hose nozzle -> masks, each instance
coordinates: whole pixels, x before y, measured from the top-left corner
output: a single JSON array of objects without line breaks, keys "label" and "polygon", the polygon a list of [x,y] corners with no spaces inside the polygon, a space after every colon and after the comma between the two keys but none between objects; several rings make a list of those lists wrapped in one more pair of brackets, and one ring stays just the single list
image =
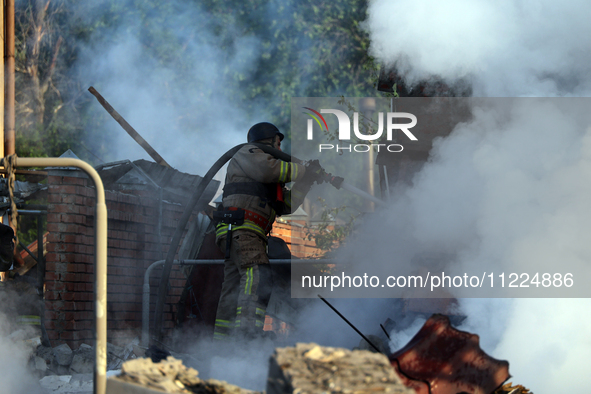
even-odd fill
[{"label": "hose nozzle", "polygon": [[339,176],[335,176],[329,173],[325,173],[325,182],[329,183],[335,187],[336,189],[340,189],[343,182],[344,182],[344,178]]}]

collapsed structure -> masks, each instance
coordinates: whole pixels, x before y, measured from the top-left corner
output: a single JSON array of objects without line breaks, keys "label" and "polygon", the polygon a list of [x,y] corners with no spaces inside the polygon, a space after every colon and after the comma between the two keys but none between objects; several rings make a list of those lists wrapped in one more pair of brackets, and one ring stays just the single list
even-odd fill
[{"label": "collapsed structure", "polygon": [[[168,242],[191,192],[200,181],[200,177],[182,173],[170,168],[142,160],[133,162],[129,160],[101,165],[97,169],[107,189],[109,266],[107,311],[109,337],[120,343],[128,343],[139,334],[143,308],[151,309],[156,295],[150,292],[147,307],[142,301],[144,274],[153,263],[164,259],[169,247]],[[45,311],[40,313],[43,317],[44,339],[52,346],[64,343],[75,349],[93,340],[93,247],[92,230],[94,223],[92,200],[94,193],[85,175],[74,168],[49,169],[47,176],[47,242],[38,243],[41,253],[46,250],[45,259],[38,259],[37,265],[45,285],[42,289]],[[507,364],[490,359],[478,348],[475,336],[454,332],[444,318],[434,317],[426,323],[417,340],[391,356],[390,361],[407,386],[419,393],[492,393],[509,377]],[[173,269],[163,316],[165,333],[170,333],[173,328],[189,321],[195,323],[194,331],[206,335],[213,321],[222,275],[221,267],[215,263],[205,264],[191,270],[181,266],[183,260],[218,259],[222,256],[205,232],[209,225],[208,212],[196,212],[177,253],[181,264]],[[450,122],[447,127],[439,128],[408,150],[405,156],[378,155],[377,161],[384,195],[389,192],[387,185],[409,180],[427,158],[433,139],[451,132]],[[289,258],[297,253],[310,254],[312,245],[299,230],[278,224],[275,232],[290,236],[287,251],[281,242],[275,251],[277,257]],[[413,310],[426,315],[439,311],[445,312],[446,305],[434,305],[429,300]],[[211,200],[218,186],[212,183],[202,198],[206,202]],[[158,287],[157,280],[148,278],[153,289]],[[453,122],[464,115],[455,112]],[[473,371],[463,375],[453,373],[466,370]],[[278,328],[269,323],[265,329]]]}]

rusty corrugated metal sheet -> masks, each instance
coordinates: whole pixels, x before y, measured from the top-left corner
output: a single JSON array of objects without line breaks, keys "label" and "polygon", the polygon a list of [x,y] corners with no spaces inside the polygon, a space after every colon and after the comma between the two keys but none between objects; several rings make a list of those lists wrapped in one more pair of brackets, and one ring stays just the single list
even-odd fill
[{"label": "rusty corrugated metal sheet", "polygon": [[457,330],[451,326],[447,317],[442,315],[432,315],[421,329],[406,346],[391,355],[390,359],[393,366],[402,376],[406,378],[405,384],[415,389],[418,394],[455,394],[459,393],[476,394],[491,394],[505,382],[510,376],[508,370],[508,362],[494,359],[486,354],[479,346],[479,339],[477,335]]}]

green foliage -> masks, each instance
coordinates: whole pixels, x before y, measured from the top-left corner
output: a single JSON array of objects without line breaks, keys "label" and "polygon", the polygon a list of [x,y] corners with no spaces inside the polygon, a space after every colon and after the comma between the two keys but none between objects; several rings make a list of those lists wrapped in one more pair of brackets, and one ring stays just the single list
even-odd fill
[{"label": "green foliage", "polygon": [[[83,86],[76,69],[81,50],[116,46],[128,34],[138,37],[145,53],[145,63],[167,70],[168,80],[150,82],[162,84],[170,93],[164,98],[169,105],[185,113],[177,119],[172,120],[183,130],[192,131],[198,129],[204,121],[195,115],[194,108],[221,94],[244,113],[265,117],[286,131],[290,129],[290,97],[374,96],[378,68],[368,53],[369,37],[360,25],[366,14],[367,4],[365,0],[338,0],[318,3],[307,0],[285,0],[277,3],[260,0],[182,0],[165,2],[158,0],[103,0],[96,2],[80,2],[73,0],[55,0],[50,2],[46,12],[39,20],[39,9],[35,0],[17,2],[17,100],[19,104],[17,118],[18,154],[25,156],[56,156],[70,147],[80,154],[91,150],[86,147],[91,144],[95,157],[88,157],[94,162],[108,150],[109,136],[91,135],[95,125],[107,119]],[[198,50],[200,45],[208,45],[216,50],[215,57],[221,56],[225,64],[210,78],[198,77],[195,70],[213,60]],[[256,53],[242,54],[240,46],[246,37],[256,43]],[[201,92],[187,102],[178,99],[173,92],[180,90]],[[38,53],[31,52],[32,38],[39,39]],[[47,87],[40,96],[35,89],[45,82]],[[32,76],[30,64],[36,64],[38,72]],[[35,27],[41,27],[43,34],[35,37]],[[43,107],[36,104],[37,97],[42,97]]]},{"label": "green foliage", "polygon": [[[26,216],[20,215],[18,219],[18,226],[17,230],[18,238],[19,242],[21,242],[26,246],[37,240],[37,220],[42,220],[42,228],[46,228],[46,217],[42,216],[41,218],[32,216]],[[20,250],[20,246],[17,248]]]},{"label": "green foliage", "polygon": [[321,204],[322,210],[320,221],[316,226],[305,226],[306,239],[315,241],[316,246],[327,254],[342,245],[353,232],[355,220],[358,218],[359,214],[355,215],[351,214],[344,224],[337,224],[336,221],[337,216],[347,210],[348,206],[329,208],[325,200],[319,197],[318,200]]}]

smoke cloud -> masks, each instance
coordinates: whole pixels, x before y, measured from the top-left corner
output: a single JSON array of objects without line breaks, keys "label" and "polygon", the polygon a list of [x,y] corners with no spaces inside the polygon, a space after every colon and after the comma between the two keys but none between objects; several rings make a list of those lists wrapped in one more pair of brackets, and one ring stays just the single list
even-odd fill
[{"label": "smoke cloud", "polygon": [[472,80],[475,96],[588,96],[590,87],[591,63],[588,49],[591,29],[585,17],[589,11],[589,4],[584,1],[572,1],[567,6],[548,0],[533,2],[511,1],[504,2],[457,0],[441,2],[404,0],[397,1],[374,0],[370,4],[366,25],[371,37],[371,53],[382,63],[396,63],[398,67],[410,81],[436,76],[449,80],[468,78]]},{"label": "smoke cloud", "polygon": [[[589,211],[585,203],[591,196],[585,181],[590,175],[591,134],[589,118],[583,113],[588,101],[575,99],[558,108],[525,101],[510,109],[508,120],[493,110],[475,112],[473,121],[458,126],[450,136],[436,142],[430,161],[413,180],[413,187],[401,192],[389,219],[398,225],[382,224],[379,234],[396,233],[404,224],[410,243],[399,244],[400,254],[412,257],[416,250],[452,252],[451,264],[462,269],[468,264],[480,264],[488,269],[513,271],[531,265],[559,270],[563,261],[588,269],[591,250],[586,240],[589,230]],[[438,2],[401,0],[392,2],[376,0],[370,3],[366,25],[371,37],[371,52],[381,63],[394,65],[409,82],[439,78],[451,82],[461,78],[472,81],[474,96],[502,96],[581,97],[590,94],[589,25],[585,20],[591,6],[584,1],[574,1],[565,6],[551,1],[532,2],[454,1]],[[513,382],[522,384],[539,394],[561,391],[584,392],[583,366],[591,348],[586,334],[591,326],[591,320],[585,312],[591,307],[590,299],[461,299],[461,312],[469,317],[460,328],[479,334],[483,349],[495,357],[509,361]],[[374,245],[386,240],[383,235]],[[391,237],[387,244],[394,249]]]},{"label": "smoke cloud", "polygon": [[17,319],[18,304],[22,301],[16,293],[5,284],[0,292],[0,364],[2,367],[0,374],[2,381],[2,392],[14,394],[37,393],[43,393],[42,387],[38,384],[38,378],[33,375],[32,370],[27,367],[34,349],[34,345],[28,345],[25,341],[39,335],[29,326],[17,325]]},{"label": "smoke cloud", "polygon": [[[146,12],[164,14],[142,19],[138,14],[121,12],[113,26],[95,30],[81,52],[77,66],[83,85],[94,86],[169,164],[182,171],[197,174],[204,174],[223,152],[244,141],[252,120],[262,115],[256,111],[249,113],[234,104],[229,87],[237,85],[233,79],[237,75],[248,78],[260,53],[261,42],[256,36],[236,32],[233,46],[223,45],[222,38],[210,31],[212,17],[195,2],[173,1],[159,8],[146,5]],[[112,136],[108,161],[127,159],[151,159],[144,151],[96,102],[94,113],[104,113],[103,121],[94,132]],[[107,18],[109,8],[98,2],[91,11]],[[148,41],[157,38],[165,40],[166,44]],[[126,8],[123,4],[121,10],[136,8],[130,3]],[[157,31],[147,37],[150,28]],[[227,28],[233,36],[231,23]],[[162,57],[161,50],[168,52]]]}]

